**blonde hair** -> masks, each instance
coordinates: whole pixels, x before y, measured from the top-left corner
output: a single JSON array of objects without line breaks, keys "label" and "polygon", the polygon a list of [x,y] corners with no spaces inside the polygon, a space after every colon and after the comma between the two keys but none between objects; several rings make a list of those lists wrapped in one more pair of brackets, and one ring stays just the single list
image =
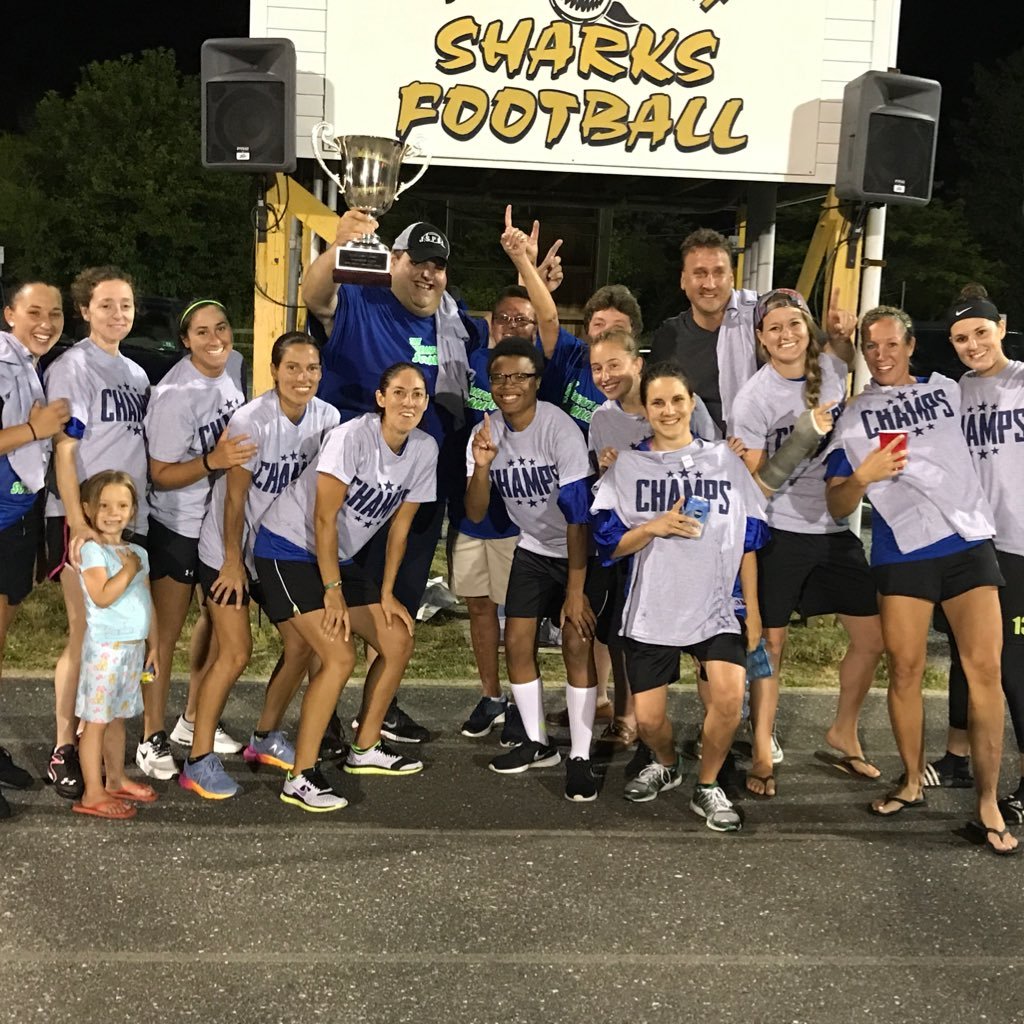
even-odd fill
[{"label": "blonde hair", "polygon": [[85,516],[90,525],[96,527],[89,512],[97,505],[105,487],[113,485],[121,485],[126,487],[131,494],[133,503],[132,514],[133,521],[138,511],[138,493],[134,482],[129,474],[123,471],[115,470],[105,470],[91,476],[82,483],[80,489],[80,498]]},{"label": "blonde hair", "polygon": [[589,342],[590,349],[600,343],[610,342],[618,345],[633,358],[637,358],[639,354],[639,345],[633,333],[622,327],[612,327],[600,334]]}]

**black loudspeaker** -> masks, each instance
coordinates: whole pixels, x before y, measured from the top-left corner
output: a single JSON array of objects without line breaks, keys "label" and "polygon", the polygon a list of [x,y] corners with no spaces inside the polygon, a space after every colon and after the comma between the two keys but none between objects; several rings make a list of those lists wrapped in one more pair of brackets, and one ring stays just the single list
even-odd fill
[{"label": "black loudspeaker", "polygon": [[926,205],[931,197],[942,86],[936,81],[889,72],[870,71],[853,80],[845,87],[835,193],[842,199],[887,204]]},{"label": "black loudspeaker", "polygon": [[202,162],[204,167],[245,172],[292,172],[295,168],[296,56],[291,39],[207,39],[201,49]]}]

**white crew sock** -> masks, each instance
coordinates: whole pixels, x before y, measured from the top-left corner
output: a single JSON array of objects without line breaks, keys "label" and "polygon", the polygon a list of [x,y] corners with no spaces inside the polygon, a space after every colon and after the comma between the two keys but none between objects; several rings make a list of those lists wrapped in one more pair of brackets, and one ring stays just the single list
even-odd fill
[{"label": "white crew sock", "polygon": [[571,744],[570,757],[590,759],[590,750],[593,737],[593,730],[597,698],[597,687],[580,688],[566,684],[566,697],[569,720]]},{"label": "white crew sock", "polygon": [[540,678],[526,683],[511,683],[514,702],[518,709],[527,735],[532,741],[547,745],[548,739],[544,716],[542,687]]}]

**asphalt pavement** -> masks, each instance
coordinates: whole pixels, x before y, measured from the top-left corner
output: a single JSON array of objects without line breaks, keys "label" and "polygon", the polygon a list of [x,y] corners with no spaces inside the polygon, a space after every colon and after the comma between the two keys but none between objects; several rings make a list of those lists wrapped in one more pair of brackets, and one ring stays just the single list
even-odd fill
[{"label": "asphalt pavement", "polygon": [[[411,778],[354,777],[326,768],[351,805],[336,814],[308,815],[277,800],[281,775],[226,759],[245,791],[230,802],[207,803],[169,783],[157,783],[162,798],[128,823],[81,818],[41,782],[28,792],[4,791],[16,814],[0,827],[0,1021],[23,1022],[366,1022],[370,1024],[499,1024],[739,1022],[900,1024],[972,1021],[1024,1022],[1022,894],[1024,858],[996,858],[954,833],[972,813],[972,791],[930,790],[928,805],[883,822],[866,809],[886,786],[854,780],[814,759],[836,698],[829,692],[784,691],[780,718],[785,760],[778,768],[778,798],[741,800],[746,827],[738,835],[715,835],[688,808],[696,762],[688,761],[683,786],[641,806],[622,799],[626,754],[600,766],[604,786],[596,804],[566,802],[561,766],[505,778],[485,769],[498,739],[466,740],[457,730],[477,698],[471,683],[404,685],[401,704],[434,733],[422,752],[427,770]],[[37,776],[43,775],[52,725],[52,689],[46,681],[5,679],[0,691],[0,742]],[[899,773],[881,692],[875,692],[864,711],[864,744],[890,781]],[[255,719],[263,687],[240,683],[225,713],[228,729],[242,737]],[[691,738],[698,709],[692,690],[671,694],[682,741]],[[929,751],[942,752],[945,698],[929,696]],[[1015,778],[1014,748],[1008,734],[1003,783]],[[357,689],[342,698],[351,716]]]}]

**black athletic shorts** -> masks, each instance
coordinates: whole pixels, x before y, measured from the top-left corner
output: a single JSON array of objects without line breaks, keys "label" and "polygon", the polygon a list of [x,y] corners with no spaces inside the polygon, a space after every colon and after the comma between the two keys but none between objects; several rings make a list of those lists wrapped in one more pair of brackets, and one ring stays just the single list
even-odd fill
[{"label": "black athletic shorts", "polygon": [[636,693],[648,691],[678,681],[680,674],[680,655],[685,654],[693,656],[703,665],[709,661],[722,661],[746,667],[747,655],[743,638],[740,634],[722,633],[695,644],[682,647],[650,644],[625,637],[624,644],[627,676],[631,692]]},{"label": "black athletic shorts", "polygon": [[41,513],[37,504],[19,520],[0,531],[0,594],[6,597],[8,606],[18,606],[32,590],[41,529]]},{"label": "black athletic shorts", "polygon": [[520,547],[515,548],[505,605],[505,618],[524,618],[541,619],[546,617],[559,624],[565,599],[568,575],[568,559],[540,555]]},{"label": "black athletic shorts", "polygon": [[609,566],[602,565],[599,558],[595,557],[589,561],[585,586],[585,592],[596,618],[595,638],[609,647],[622,647],[624,639],[619,633],[625,606],[626,589],[630,559],[621,559]]},{"label": "black athletic shorts", "polygon": [[875,584],[859,539],[849,530],[826,534],[808,534],[772,529],[769,543],[758,550],[758,592],[762,621],[764,628],[779,628],[787,626],[793,613],[798,608],[802,616],[841,614],[856,616],[870,616],[878,614]]},{"label": "black athletic shorts", "polygon": [[[996,550],[996,554],[999,567],[1005,582],[999,591],[1004,650],[1008,644],[1024,645],[1024,556]],[[933,616],[933,626],[936,631],[944,633],[952,641],[951,628],[940,604],[936,604]]]},{"label": "black athletic shorts", "polygon": [[[44,531],[45,537],[46,575],[50,580],[58,581],[61,573],[67,562],[69,534],[65,516],[50,516],[45,519]],[[123,539],[150,551],[149,538],[145,535],[139,535],[130,530],[124,530]]]},{"label": "black athletic shorts", "polygon": [[[268,559],[256,557],[255,562],[264,598],[263,607],[273,623],[280,623],[301,614],[324,609],[324,588],[318,565],[311,562]],[[368,577],[359,565],[349,563],[340,567],[343,597],[347,606],[358,607],[380,602],[380,585]]]},{"label": "black athletic shorts", "polygon": [[[234,595],[230,596],[227,601],[215,601],[211,593],[212,587],[221,573],[199,559],[196,575],[196,581],[200,586],[204,600],[211,603],[233,605],[235,600]],[[246,583],[243,593],[242,603],[243,607],[250,605],[250,599],[254,600],[263,608],[264,604],[258,582],[252,580],[246,572]]]},{"label": "black athletic shorts", "polygon": [[992,540],[988,540],[965,550],[936,558],[890,563],[873,567],[872,572],[879,594],[886,596],[905,596],[918,598],[937,604],[983,586],[1003,587],[1004,580]]},{"label": "black athletic shorts", "polygon": [[149,523],[150,580],[156,580],[168,577],[179,583],[191,585],[196,583],[199,563],[198,549],[199,543],[198,537],[190,538],[173,531],[151,516]]}]

